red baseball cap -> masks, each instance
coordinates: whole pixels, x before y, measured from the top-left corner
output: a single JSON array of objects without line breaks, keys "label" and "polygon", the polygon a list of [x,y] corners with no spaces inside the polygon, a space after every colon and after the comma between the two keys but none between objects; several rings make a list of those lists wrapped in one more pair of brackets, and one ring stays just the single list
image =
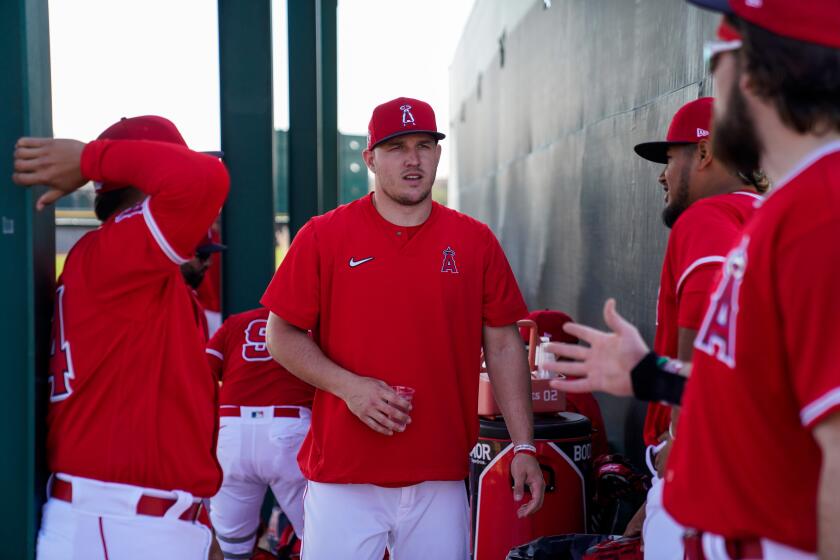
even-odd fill
[{"label": "red baseball cap", "polygon": [[400,97],[377,106],[374,110],[369,123],[367,149],[371,150],[377,145],[389,139],[406,134],[427,133],[431,135],[437,140],[442,140],[446,136],[437,131],[435,116],[433,109],[428,103],[415,99],[404,97]]},{"label": "red baseball cap", "polygon": [[[148,115],[129,118],[124,117],[109,127],[98,136],[97,140],[146,140],[164,142],[176,144],[186,147],[186,143],[175,125],[167,119],[159,116]],[[111,183],[94,183],[96,194],[98,194],[128,186]]]},{"label": "red baseball cap", "polygon": [[812,43],[834,48],[840,48],[840,3],[836,0],[687,0],[688,2],[704,8],[735,16],[757,26],[782,36],[805,42]]},{"label": "red baseball cap", "polygon": [[[573,321],[571,317],[563,312],[548,309],[530,312],[525,319],[532,320],[537,324],[538,336],[549,336],[551,341],[575,344],[578,342],[577,338],[565,332],[562,328],[565,323]],[[526,328],[520,328],[520,334],[523,341],[527,344],[530,339],[530,329]]]},{"label": "red baseball cap", "polygon": [[721,53],[737,50],[742,47],[742,38],[739,32],[728,22],[726,18],[721,18],[716,34],[716,40],[708,41],[704,44],[704,61],[707,65],[711,61],[713,57]]},{"label": "red baseball cap", "polygon": [[186,143],[175,125],[167,119],[159,116],[149,115],[130,118],[124,117],[101,133],[97,139],[124,140],[147,140],[174,143],[187,147]]},{"label": "red baseball cap", "polygon": [[679,109],[672,119],[665,141],[659,141],[640,143],[634,147],[634,151],[643,158],[653,162],[667,164],[667,149],[673,145],[695,144],[710,137],[713,107],[713,97],[703,97],[688,103]]}]

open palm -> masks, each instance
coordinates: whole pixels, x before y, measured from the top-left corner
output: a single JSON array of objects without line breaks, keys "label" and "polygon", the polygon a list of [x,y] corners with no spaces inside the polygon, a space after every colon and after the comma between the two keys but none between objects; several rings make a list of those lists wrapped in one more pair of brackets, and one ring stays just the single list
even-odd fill
[{"label": "open palm", "polygon": [[630,371],[647,354],[648,350],[637,329],[617,313],[615,299],[608,299],[604,307],[604,319],[611,332],[602,331],[580,324],[568,323],[562,328],[568,333],[587,343],[588,346],[555,342],[547,344],[547,350],[555,354],[561,361],[545,364],[546,369],[570,377],[555,379],[550,382],[551,386],[564,391],[574,393],[602,391],[618,396],[633,396]]}]

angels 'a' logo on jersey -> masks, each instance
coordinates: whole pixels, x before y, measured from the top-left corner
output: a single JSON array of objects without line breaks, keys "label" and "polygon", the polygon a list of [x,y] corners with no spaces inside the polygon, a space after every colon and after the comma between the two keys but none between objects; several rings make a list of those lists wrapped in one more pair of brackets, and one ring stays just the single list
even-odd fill
[{"label": "angels 'a' logo on jersey", "polygon": [[447,272],[455,274],[459,274],[455,260],[456,253],[452,248],[448,246],[443,252],[443,261],[442,265],[441,272]]},{"label": "angels 'a' logo on jersey", "polygon": [[71,353],[71,345],[66,339],[63,301],[65,288],[62,284],[57,289],[56,305],[53,319],[52,328],[51,356],[49,366],[49,374],[48,381],[51,387],[50,396],[51,403],[61,401],[69,397],[73,392],[71,381],[75,376]]},{"label": "angels 'a' logo on jersey", "polygon": [[739,309],[739,294],[747,264],[747,248],[749,241],[749,236],[744,236],[738,246],[729,253],[723,267],[721,280],[712,296],[704,319],[695,341],[695,348],[704,352],[716,358],[731,368],[735,368],[736,335],[737,317]]},{"label": "angels 'a' logo on jersey", "polygon": [[242,346],[242,356],[245,361],[255,362],[268,361],[272,359],[267,349],[266,336],[267,319],[255,319],[249,323],[244,332],[245,336],[245,342]]}]

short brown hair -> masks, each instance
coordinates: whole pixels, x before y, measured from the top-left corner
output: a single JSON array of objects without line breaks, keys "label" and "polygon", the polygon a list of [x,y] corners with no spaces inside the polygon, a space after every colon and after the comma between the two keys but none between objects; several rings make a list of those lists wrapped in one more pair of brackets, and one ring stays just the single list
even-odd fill
[{"label": "short brown hair", "polygon": [[741,32],[743,40],[742,54],[746,72],[751,76],[756,96],[773,103],[784,124],[801,134],[810,133],[822,134],[831,131],[840,131],[840,49],[805,42],[781,36],[745,21],[739,20],[734,23]]}]

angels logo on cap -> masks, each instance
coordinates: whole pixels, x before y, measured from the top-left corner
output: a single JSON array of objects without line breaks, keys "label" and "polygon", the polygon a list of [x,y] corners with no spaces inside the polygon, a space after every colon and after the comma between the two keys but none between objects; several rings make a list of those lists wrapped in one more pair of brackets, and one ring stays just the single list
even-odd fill
[{"label": "angels logo on cap", "polygon": [[428,103],[412,98],[400,97],[377,106],[374,110],[369,123],[367,149],[371,150],[379,144],[394,137],[407,134],[428,133],[438,141],[446,137],[437,130],[434,111]]},{"label": "angels logo on cap", "polygon": [[404,104],[400,108],[403,112],[402,119],[402,123],[405,128],[408,124],[415,125],[415,120],[413,116],[410,111],[412,107],[408,104]]}]

